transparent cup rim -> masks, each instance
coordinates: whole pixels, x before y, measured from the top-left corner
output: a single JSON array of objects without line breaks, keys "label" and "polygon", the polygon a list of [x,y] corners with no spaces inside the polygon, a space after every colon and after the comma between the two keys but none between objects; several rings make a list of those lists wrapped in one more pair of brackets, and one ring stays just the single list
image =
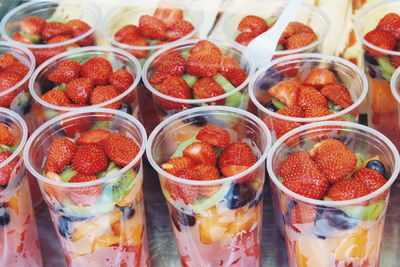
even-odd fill
[{"label": "transparent cup rim", "polygon": [[[121,175],[130,169],[140,161],[144,153],[146,146],[147,135],[145,130],[141,123],[135,118],[131,116],[124,112],[117,110],[105,108],[82,108],[81,110],[73,111],[60,115],[48,121],[35,130],[28,140],[26,144],[25,148],[23,152],[23,156],[26,167],[29,172],[34,175],[36,179],[38,179],[47,184],[51,184],[56,186],[72,188],[87,186],[92,186],[100,184],[105,183]],[[61,181],[57,181],[47,178],[38,172],[32,167],[29,159],[29,155],[32,144],[37,137],[45,130],[52,125],[58,122],[63,119],[70,118],[77,115],[83,115],[88,113],[92,114],[97,113],[103,113],[110,114],[121,117],[128,121],[137,127],[139,131],[142,141],[140,145],[140,149],[138,153],[134,159],[127,165],[121,169],[117,172],[105,177],[95,180],[87,182],[71,183]]]},{"label": "transparent cup rim", "polygon": [[[274,143],[268,155],[266,165],[267,163],[267,170],[270,178],[278,189],[282,191],[290,197],[292,198],[311,205],[317,205],[333,207],[356,205],[372,199],[383,193],[385,191],[392,185],[397,178],[400,168],[400,158],[399,153],[393,143],[389,139],[379,132],[369,127],[360,124],[348,122],[328,121],[323,122],[317,122],[301,126],[285,134]],[[347,127],[368,132],[374,135],[386,144],[391,150],[395,159],[394,168],[391,176],[383,186],[374,192],[359,198],[342,201],[328,201],[311,199],[300,195],[286,188],[277,178],[273,170],[272,161],[275,153],[280,146],[283,145],[284,141],[298,133],[318,127],[324,127],[326,126],[334,126]]]},{"label": "transparent cup rim", "polygon": [[19,44],[25,47],[30,48],[40,49],[45,48],[51,48],[68,45],[74,43],[83,39],[94,33],[95,33],[97,26],[100,22],[101,12],[97,5],[93,4],[88,1],[68,0],[65,3],[74,3],[86,6],[87,9],[93,10],[96,14],[96,20],[88,31],[81,35],[66,41],[61,42],[52,44],[27,44],[19,42],[14,40],[7,34],[5,29],[8,22],[11,18],[13,18],[16,13],[29,7],[37,4],[49,2],[52,3],[61,3],[56,0],[34,0],[36,1],[31,1],[21,5],[15,8],[4,16],[0,23],[0,28],[1,36],[6,40],[14,44]]},{"label": "transparent cup rim", "polygon": [[[114,40],[113,36],[111,36],[106,28],[112,18],[116,16],[120,10],[116,9],[108,12],[104,18],[102,25],[101,23],[102,32],[106,40],[110,42],[112,46],[113,45],[122,48],[126,49],[143,50],[154,50],[166,47],[177,44],[179,41],[191,39],[195,33],[199,31],[200,25],[193,25],[194,29],[189,33],[183,37],[175,41],[165,44],[160,45],[144,46],[137,46],[125,44],[118,41]],[[204,16],[202,11],[198,9],[194,9],[190,8],[183,2],[172,1],[178,3],[186,8],[191,9],[196,15],[199,22],[203,21]],[[144,9],[157,4],[157,1],[142,1],[143,4],[134,8],[138,10]],[[122,2],[121,5],[125,5]]]},{"label": "transparent cup rim", "polygon": [[[306,3],[302,3],[302,6],[308,8],[322,17],[325,22],[326,30],[319,36],[317,40],[306,46],[291,50],[271,51],[274,56],[282,56],[291,54],[296,53],[301,53],[302,51],[306,51],[321,44],[328,34],[330,32],[331,24],[330,20],[326,13],[320,9]],[[233,38],[228,33],[227,29],[231,27],[230,23],[237,14],[234,13],[229,15],[224,19],[223,23],[223,27],[225,36],[231,40]],[[271,0],[268,2],[273,2],[276,4],[286,5],[290,2],[287,0],[284,1],[280,0]],[[241,6],[242,8],[249,9],[249,2]],[[250,6],[256,6],[258,2],[263,2],[260,0],[250,4]],[[233,39],[232,41],[241,47],[246,48],[246,47],[237,42]]]},{"label": "transparent cup rim", "polygon": [[27,74],[17,83],[13,86],[4,91],[0,92],[0,97],[5,95],[9,93],[22,86],[31,76],[34,71],[35,65],[36,65],[36,61],[34,56],[32,52],[28,49],[22,46],[17,43],[13,43],[4,41],[0,41],[0,47],[10,47],[8,48],[16,49],[24,53],[28,58],[30,62],[28,67],[29,69]]},{"label": "transparent cup rim", "polygon": [[22,131],[21,139],[19,144],[16,150],[14,151],[10,157],[9,157],[4,161],[0,163],[0,169],[4,167],[12,161],[18,156],[19,156],[24,148],[25,145],[28,137],[28,129],[26,123],[22,117],[17,113],[9,109],[4,108],[0,106],[0,114],[6,114],[8,118],[9,117],[13,118],[19,125],[18,126]]},{"label": "transparent cup rim", "polygon": [[[200,104],[204,103],[217,101],[228,97],[242,90],[246,86],[248,85],[252,75],[254,74],[255,69],[255,65],[254,61],[250,55],[244,50],[242,46],[238,46],[235,42],[225,41],[210,39],[192,39],[178,42],[172,46],[167,46],[162,49],[158,50],[147,59],[143,67],[142,76],[143,83],[145,84],[146,88],[150,90],[152,94],[167,100],[180,103],[195,104]],[[199,99],[184,99],[172,97],[161,93],[153,87],[150,83],[147,78],[147,73],[149,69],[151,63],[159,56],[163,53],[169,50],[176,48],[180,46],[193,44],[193,45],[202,40],[206,40],[216,44],[218,46],[224,46],[231,47],[230,50],[234,49],[238,50],[245,59],[249,65],[249,72],[248,76],[245,81],[233,90],[218,96],[213,97],[209,98]]]},{"label": "transparent cup rim", "polygon": [[395,51],[391,50],[383,49],[371,43],[366,40],[365,39],[360,29],[361,21],[366,14],[375,8],[390,3],[396,3],[400,4],[398,0],[382,0],[380,1],[369,5],[365,7],[360,11],[359,12],[354,22],[354,29],[357,37],[361,42],[363,44],[373,49],[382,53],[387,54],[398,56],[400,56],[400,51]]},{"label": "transparent cup rim", "polygon": [[400,95],[398,89],[396,88],[397,86],[397,81],[399,80],[400,76],[400,68],[396,68],[398,69],[393,73],[390,84],[392,93],[393,94],[395,98],[399,103],[400,105]]},{"label": "transparent cup rim", "polygon": [[[347,114],[358,107],[364,100],[367,94],[368,90],[368,80],[364,72],[361,71],[360,68],[351,62],[342,58],[334,56],[321,54],[317,53],[300,53],[300,54],[285,56],[272,61],[268,64],[258,70],[252,77],[250,81],[249,88],[249,95],[252,102],[256,105],[258,109],[270,116],[289,121],[302,122],[306,123],[318,121],[323,120],[328,120],[339,117],[343,115]],[[275,65],[281,63],[285,61],[292,60],[315,59],[313,58],[334,61],[335,63],[339,63],[351,69],[360,77],[362,86],[363,87],[360,95],[354,103],[350,106],[336,113],[329,115],[321,117],[308,118],[304,118],[292,117],[279,114],[268,109],[261,104],[256,97],[254,93],[255,88],[255,84],[258,78],[263,75],[265,71],[271,68]]]},{"label": "transparent cup rim", "polygon": [[[68,111],[79,110],[88,107],[95,108],[99,108],[104,107],[115,102],[116,101],[121,100],[129,94],[136,88],[140,81],[141,77],[141,67],[139,61],[133,56],[125,51],[118,48],[113,47],[93,46],[88,46],[70,50],[59,54],[47,60],[38,67],[33,73],[29,81],[29,89],[30,93],[34,99],[36,101],[43,106],[59,111]],[[82,107],[63,107],[54,105],[45,101],[36,93],[34,83],[41,71],[56,61],[61,58],[66,57],[84,52],[90,52],[111,52],[117,54],[121,54],[134,64],[137,74],[131,86],[126,90],[122,93],[115,97],[105,102],[99,103],[99,104]]]},{"label": "transparent cup rim", "polygon": [[[168,179],[176,182],[194,186],[206,186],[217,185],[235,181],[251,173],[262,164],[264,163],[272,143],[271,135],[268,129],[263,122],[263,121],[254,115],[244,110],[236,108],[223,106],[205,106],[203,107],[198,107],[189,109],[178,113],[168,118],[162,122],[153,130],[148,139],[146,148],[146,152],[148,160],[154,169],[160,174]],[[223,111],[227,112],[236,113],[246,117],[256,123],[263,131],[266,137],[266,146],[261,156],[256,163],[246,170],[245,171],[230,177],[207,181],[197,181],[189,180],[177,177],[163,170],[155,161],[152,155],[152,146],[155,140],[158,133],[161,132],[164,127],[173,122],[187,115],[198,112],[206,112],[208,111]]]}]

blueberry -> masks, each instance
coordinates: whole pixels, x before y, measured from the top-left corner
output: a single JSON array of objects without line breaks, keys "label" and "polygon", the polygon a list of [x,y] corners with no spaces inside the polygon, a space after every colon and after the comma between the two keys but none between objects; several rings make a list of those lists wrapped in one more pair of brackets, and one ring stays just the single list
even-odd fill
[{"label": "blueberry", "polygon": [[317,207],[316,219],[314,223],[315,229],[315,235],[319,238],[325,239],[330,233],[333,229],[342,230],[348,230],[352,229],[357,226],[358,220],[354,218],[350,217],[345,213],[339,209],[322,207]]},{"label": "blueberry", "polygon": [[385,178],[387,178],[386,176],[387,174],[386,169],[384,165],[381,161],[377,160],[371,160],[366,164],[366,168],[372,169],[377,171],[381,173]]},{"label": "blueberry", "polygon": [[10,222],[10,216],[6,210],[6,208],[2,206],[0,209],[0,226],[5,226],[9,224]]},{"label": "blueberry", "polygon": [[129,219],[133,217],[135,213],[135,209],[131,206],[121,206],[123,207],[119,207],[119,208],[123,214],[123,218],[125,219]]},{"label": "blueberry", "polygon": [[43,79],[38,86],[40,86],[41,93],[42,95],[49,91],[58,85],[58,84],[49,80],[45,79]]},{"label": "blueberry", "polygon": [[195,116],[197,117],[188,118],[184,120],[185,123],[194,125],[200,127],[202,127],[206,125],[207,124],[207,120],[202,116]]},{"label": "blueberry", "polygon": [[277,109],[272,102],[272,100],[268,101],[264,106],[265,107],[269,110],[273,112],[276,112],[277,110]]},{"label": "blueberry", "polygon": [[0,185],[0,188],[4,189],[7,188],[8,184],[4,184],[6,185]]},{"label": "blueberry", "polygon": [[131,105],[126,103],[122,103],[120,106],[119,110],[128,114],[132,115],[133,113],[133,111]]},{"label": "blueberry", "polygon": [[179,211],[173,208],[173,209],[171,212],[171,218],[175,226],[178,230],[179,231],[181,231],[181,225],[188,226],[194,226],[196,222],[196,218],[192,215],[187,214]]},{"label": "blueberry", "polygon": [[60,216],[58,220],[58,230],[61,235],[65,238],[70,238],[71,236],[71,222],[69,218],[65,216]]},{"label": "blueberry", "polygon": [[367,69],[368,73],[371,78],[376,78],[377,75],[375,70],[374,69],[370,64]]},{"label": "blueberry", "polygon": [[247,184],[243,183],[234,183],[230,188],[228,192],[225,196],[224,199],[225,197],[226,206],[230,209],[237,209],[244,206],[255,199],[256,195],[256,191],[250,188]]},{"label": "blueberry", "polygon": [[364,53],[364,57],[365,61],[369,63],[370,64],[377,66],[378,66],[378,62],[376,61],[375,57],[371,55],[368,51],[365,51]]}]

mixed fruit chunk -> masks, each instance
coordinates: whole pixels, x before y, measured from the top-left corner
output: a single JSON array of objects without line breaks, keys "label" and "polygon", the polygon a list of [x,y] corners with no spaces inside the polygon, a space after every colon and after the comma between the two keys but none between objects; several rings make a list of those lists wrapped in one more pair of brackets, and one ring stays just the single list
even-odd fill
[{"label": "mixed fruit chunk", "polygon": [[[264,100],[263,106],[267,109],[281,115],[297,118],[317,118],[332,115],[349,107],[354,103],[349,90],[342,84],[338,80],[333,72],[327,69],[321,68],[314,68],[302,82],[296,77],[283,80],[273,85],[267,84],[267,92],[262,92],[258,98]],[[276,118],[270,115],[266,115],[263,119],[267,125],[275,134],[277,139],[289,131],[301,126],[304,123]],[[355,110],[350,113],[346,114],[341,117],[337,117],[331,120],[343,121],[347,120],[352,122],[356,121],[357,112]]]},{"label": "mixed fruit chunk", "polygon": [[[312,28],[302,23],[298,22],[290,22],[281,36],[278,44],[277,51],[297,49],[308,45],[314,42],[319,38]],[[241,19],[237,27],[237,28],[240,33],[236,36],[235,41],[245,46],[247,46],[254,38],[263,33],[267,31],[273,27],[277,18],[271,17],[265,19],[261,17],[253,15],[248,15]]]},{"label": "mixed fruit chunk", "polygon": [[[210,41],[205,40],[201,40],[192,47],[178,50],[169,51],[155,59],[153,64],[154,71],[149,78],[150,83],[161,93],[170,97],[182,99],[205,99],[205,103],[210,104],[225,105],[237,107],[244,101],[242,92],[237,92],[232,94],[227,97],[211,102],[207,102],[207,99],[223,95],[243,85],[246,80],[248,75],[244,69],[236,59]],[[166,110],[181,110],[190,107],[190,104],[170,101],[157,96],[155,100],[160,106]]]},{"label": "mixed fruit chunk", "polygon": [[[0,122],[0,163],[5,161],[12,156],[14,152],[18,146],[18,142],[11,129],[4,123]],[[17,165],[21,158],[17,155],[14,159],[5,166],[0,168],[0,192],[4,190],[8,185],[13,174],[15,175],[18,170],[15,169]]]},{"label": "mixed fruit chunk", "polygon": [[[155,11],[153,15],[142,15],[139,19],[138,25],[128,24],[117,31],[114,36],[114,40],[127,45],[143,47],[167,44],[167,43],[175,41],[184,37],[193,32],[195,28],[190,21],[184,19],[184,11],[180,8],[163,8],[159,7]],[[134,49],[124,48],[137,58],[145,58],[151,50],[147,49]]]}]

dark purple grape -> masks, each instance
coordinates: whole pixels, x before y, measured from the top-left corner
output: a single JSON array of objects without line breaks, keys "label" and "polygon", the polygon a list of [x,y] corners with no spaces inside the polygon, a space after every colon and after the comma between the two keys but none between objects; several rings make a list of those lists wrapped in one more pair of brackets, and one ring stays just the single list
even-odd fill
[{"label": "dark purple grape", "polygon": [[384,165],[381,161],[377,160],[371,160],[366,164],[366,168],[372,169],[377,171],[381,173],[385,178],[387,178],[386,176],[387,174],[386,169]]},{"label": "dark purple grape", "polygon": [[242,207],[249,203],[255,199],[257,193],[249,186],[245,183],[234,183],[230,188],[228,192],[224,197],[226,205],[229,209],[237,209]]},{"label": "dark purple grape", "polygon": [[367,63],[377,66],[379,65],[374,56],[373,56],[367,51],[365,51],[364,54],[364,58]]},{"label": "dark purple grape", "polygon": [[175,226],[178,230],[179,231],[181,231],[181,225],[188,226],[194,226],[196,222],[196,218],[192,215],[187,214],[179,211],[174,208],[172,208],[171,214],[171,218]]},{"label": "dark purple grape", "polygon": [[345,213],[339,209],[322,207],[317,207],[316,219],[314,223],[315,235],[320,238],[321,237],[326,237],[330,235],[330,233],[333,229],[342,230],[348,230],[352,229],[357,226],[358,220],[349,216]]},{"label": "dark purple grape", "polygon": [[5,207],[1,207],[0,210],[0,226],[5,226],[9,224],[10,222],[10,216]]},{"label": "dark purple grape", "polygon": [[203,127],[203,126],[207,125],[207,120],[202,116],[195,116],[197,117],[189,118],[185,119],[184,121],[185,123],[194,125],[199,127]]},{"label": "dark purple grape", "polygon": [[264,106],[265,107],[269,110],[273,112],[276,112],[278,110],[272,102],[272,100],[268,101]]}]

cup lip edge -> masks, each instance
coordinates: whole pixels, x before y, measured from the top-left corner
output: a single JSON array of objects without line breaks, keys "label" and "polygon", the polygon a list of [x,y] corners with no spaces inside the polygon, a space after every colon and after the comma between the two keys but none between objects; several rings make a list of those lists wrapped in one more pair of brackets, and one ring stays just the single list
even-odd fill
[{"label": "cup lip edge", "polygon": [[32,75],[35,69],[36,64],[36,60],[32,52],[28,49],[27,48],[16,43],[12,43],[7,41],[0,41],[0,47],[7,47],[11,49],[18,49],[18,50],[23,52],[28,58],[30,62],[29,66],[26,65],[29,69],[26,75],[17,83],[13,86],[9,88],[4,91],[0,92],[0,97],[12,92],[22,86],[22,85],[28,81],[28,80]]},{"label": "cup lip edge", "polygon": [[[325,23],[326,27],[326,29],[321,36],[318,36],[318,39],[310,44],[306,46],[291,50],[271,51],[272,53],[273,51],[273,56],[277,56],[280,57],[289,55],[297,53],[301,53],[308,50],[318,46],[324,41],[330,31],[331,27],[331,22],[328,16],[325,12],[318,8],[312,5],[303,2],[302,4],[303,8],[304,6],[319,14],[321,16]],[[224,35],[230,40],[235,43],[244,48],[247,48],[247,46],[244,46],[238,43],[233,39],[228,34],[225,30]],[[229,20],[236,14],[231,14],[225,18],[222,25],[228,24]],[[289,1],[287,0],[283,1],[279,1],[273,0],[278,4],[283,4],[287,5]],[[242,5],[242,7],[247,6],[248,2],[246,5]],[[262,2],[262,0],[258,1]],[[253,5],[256,3],[252,3]]]},{"label": "cup lip edge", "polygon": [[[213,39],[205,38],[201,38],[195,39],[186,40],[178,42],[172,46],[167,46],[159,50],[154,53],[148,58],[143,66],[142,77],[143,82],[147,89],[153,94],[165,100],[181,103],[188,104],[200,104],[205,103],[212,102],[224,99],[240,91],[249,85],[251,78],[255,73],[255,64],[253,59],[242,47],[238,46],[233,42]],[[155,59],[157,57],[171,49],[178,48],[179,46],[193,44],[203,40],[209,41],[220,46],[230,46],[229,50],[237,50],[245,57],[247,62],[249,65],[249,72],[245,81],[233,90],[225,93],[221,95],[209,98],[195,99],[184,99],[172,97],[161,93],[153,87],[150,83],[147,78],[147,73],[150,65]]]},{"label": "cup lip edge", "polygon": [[[317,53],[301,53],[299,54],[291,55],[279,58],[272,61],[268,64],[257,70],[251,78],[249,85],[249,96],[251,100],[256,106],[260,110],[270,116],[278,118],[287,121],[302,122],[306,123],[325,120],[328,120],[340,117],[343,115],[347,114],[359,107],[366,97],[368,92],[368,80],[365,73],[357,66],[351,62],[345,59],[335,56],[328,55]],[[334,61],[335,63],[339,62],[341,64],[350,68],[360,77],[362,88],[361,94],[353,104],[345,109],[333,114],[321,117],[309,118],[304,118],[292,117],[279,114],[275,112],[271,111],[266,108],[259,102],[254,93],[255,85],[256,81],[263,73],[269,69],[272,69],[275,64],[281,63],[288,60],[300,59],[301,60],[306,58],[311,59],[324,59]]]},{"label": "cup lip edge", "polygon": [[392,93],[399,104],[400,106],[400,94],[397,88],[395,87],[397,86],[396,82],[399,80],[400,76],[400,68],[396,68],[398,69],[393,73],[390,83],[390,85]]},{"label": "cup lip edge", "polygon": [[[267,171],[271,180],[278,189],[288,195],[289,197],[310,205],[333,207],[338,207],[356,205],[373,199],[388,190],[395,181],[396,180],[400,170],[400,156],[398,151],[392,142],[385,136],[373,128],[356,123],[332,121],[327,121],[323,122],[316,122],[301,126],[287,133],[277,140],[272,146],[268,154],[266,163],[267,167]],[[317,200],[305,197],[292,191],[287,188],[278,180],[272,167],[272,159],[276,151],[283,143],[287,139],[293,135],[309,129],[324,126],[334,126],[349,127],[354,129],[361,130],[371,133],[377,137],[389,147],[394,157],[395,165],[391,176],[381,188],[367,195],[355,199],[340,201],[331,201]]]},{"label": "cup lip edge", "polygon": [[[132,169],[134,165],[141,161],[146,148],[147,136],[145,129],[138,119],[118,110],[103,108],[83,108],[80,110],[72,111],[53,118],[43,124],[34,131],[29,138],[23,151],[23,160],[28,171],[34,176],[36,180],[39,180],[47,184],[68,188],[73,188],[85,186],[92,186],[105,183],[123,174],[130,169]],[[91,181],[75,183],[71,183],[60,181],[56,181],[48,178],[39,173],[31,166],[29,158],[29,153],[33,142],[36,137],[49,127],[54,124],[65,118],[70,118],[76,115],[89,114],[93,114],[96,113],[104,113],[111,114],[114,116],[119,116],[132,123],[137,127],[142,141],[140,145],[140,149],[138,153],[132,161],[117,172],[111,175]]]},{"label": "cup lip edge", "polygon": [[[59,54],[47,60],[34,70],[29,80],[29,91],[34,100],[38,102],[42,106],[58,111],[70,111],[79,110],[87,107],[96,108],[104,108],[108,105],[112,104],[116,101],[122,100],[125,97],[134,91],[137,87],[141,79],[141,75],[142,69],[139,62],[136,57],[130,54],[125,51],[115,47],[97,46],[87,46],[70,50]],[[40,96],[36,92],[34,87],[34,83],[38,76],[41,71],[42,71],[52,63],[56,62],[59,59],[84,52],[89,52],[87,51],[110,52],[114,54],[121,54],[133,63],[137,72],[136,77],[134,77],[134,81],[131,86],[122,93],[115,97],[105,102],[100,103],[95,105],[91,105],[82,107],[69,107],[57,106],[42,100]]]},{"label": "cup lip edge", "polygon": [[[233,182],[251,173],[264,163],[272,144],[272,140],[271,133],[261,119],[247,111],[237,108],[215,105],[217,106],[207,106],[188,109],[173,115],[160,123],[152,132],[147,140],[146,151],[147,158],[150,164],[160,177],[160,175],[172,181],[193,186],[205,186],[220,185],[226,183]],[[152,146],[157,134],[167,125],[171,122],[178,120],[182,117],[195,112],[203,112],[205,111],[219,111],[236,113],[245,116],[257,124],[262,130],[266,137],[266,146],[257,162],[243,172],[232,176],[216,180],[198,181],[189,180],[177,177],[163,170],[155,161],[152,155]]]},{"label": "cup lip edge", "polygon": [[[19,125],[18,126],[21,130],[22,133],[20,142],[18,145],[17,149],[13,152],[11,156],[9,157],[4,161],[0,163],[0,169],[6,166],[18,156],[21,154],[26,144],[28,137],[28,128],[26,123],[24,119],[17,113],[16,112],[6,108],[2,107],[0,107],[0,114],[5,114],[9,116],[15,120]],[[18,161],[21,162],[22,158]]]},{"label": "cup lip edge", "polygon": [[398,1],[396,0],[382,0],[377,2],[366,6],[358,12],[353,24],[355,33],[357,37],[357,38],[362,44],[367,46],[372,49],[378,51],[382,53],[391,55],[396,56],[400,56],[400,51],[398,51],[383,49],[365,40],[364,35],[362,35],[361,30],[359,25],[361,24],[361,20],[366,14],[372,10],[377,7],[382,6],[388,3],[398,3]]}]

